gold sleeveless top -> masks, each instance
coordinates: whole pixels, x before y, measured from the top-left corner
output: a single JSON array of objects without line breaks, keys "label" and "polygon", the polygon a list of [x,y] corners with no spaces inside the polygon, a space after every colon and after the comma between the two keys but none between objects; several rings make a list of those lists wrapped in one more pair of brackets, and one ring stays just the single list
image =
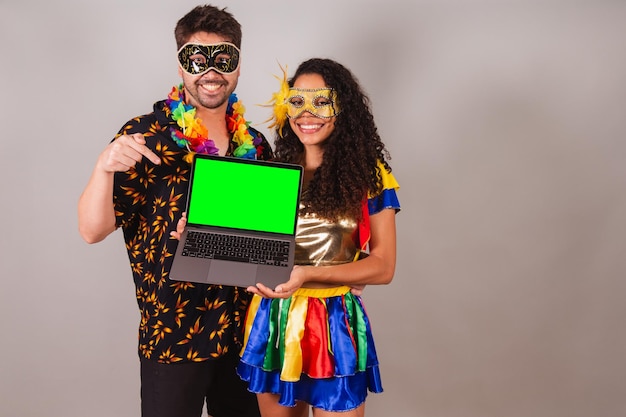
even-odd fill
[{"label": "gold sleeveless top", "polygon": [[[296,265],[305,265],[322,266],[346,263],[354,261],[358,253],[360,259],[368,256],[367,252],[360,252],[353,239],[357,230],[358,224],[355,218],[342,218],[338,221],[332,222],[320,218],[315,214],[299,214],[296,230],[296,240],[295,261]],[[386,198],[376,204],[377,211],[386,208],[391,208],[399,212],[400,206],[395,193],[399,186],[393,174],[385,169],[384,165],[379,160],[378,165],[381,174],[382,192],[391,192]],[[370,200],[378,196],[367,195]],[[301,202],[300,209],[301,213],[303,206]]]},{"label": "gold sleeveless top", "polygon": [[352,239],[358,225],[356,219],[344,218],[332,222],[318,217],[314,214],[299,214],[296,233],[295,264],[300,265],[312,265],[317,266],[341,264],[353,261],[359,250]]}]

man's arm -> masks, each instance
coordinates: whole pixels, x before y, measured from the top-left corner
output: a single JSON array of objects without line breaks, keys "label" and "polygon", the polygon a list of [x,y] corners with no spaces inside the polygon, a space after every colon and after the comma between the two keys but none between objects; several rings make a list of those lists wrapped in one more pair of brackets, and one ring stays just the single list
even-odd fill
[{"label": "man's arm", "polygon": [[99,157],[87,185],[79,199],[78,206],[78,214],[79,232],[87,243],[95,243],[101,241],[116,229],[116,223],[113,199],[114,172],[126,172],[144,157],[156,164],[160,164],[160,158],[145,146],[145,140],[142,134],[133,134],[131,135],[122,135],[108,145]]}]

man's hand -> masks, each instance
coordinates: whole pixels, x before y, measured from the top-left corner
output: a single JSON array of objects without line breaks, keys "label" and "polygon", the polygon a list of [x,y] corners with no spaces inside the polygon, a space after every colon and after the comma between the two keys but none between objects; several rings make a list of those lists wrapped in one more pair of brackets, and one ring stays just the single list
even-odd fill
[{"label": "man's hand", "polygon": [[187,222],[186,213],[187,212],[183,212],[182,215],[181,219],[178,220],[176,231],[172,231],[170,232],[170,236],[176,239],[180,240],[180,238],[183,232]]},{"label": "man's hand", "polygon": [[100,156],[99,160],[99,164],[103,170],[110,173],[115,172],[124,172],[133,167],[145,157],[155,164],[160,164],[160,158],[145,145],[146,142],[143,135],[139,133],[129,135],[121,135],[108,145]]}]

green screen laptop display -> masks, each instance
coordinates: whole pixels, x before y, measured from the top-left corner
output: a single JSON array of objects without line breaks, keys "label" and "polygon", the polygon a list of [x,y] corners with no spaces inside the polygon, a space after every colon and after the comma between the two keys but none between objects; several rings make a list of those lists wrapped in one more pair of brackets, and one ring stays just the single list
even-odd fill
[{"label": "green screen laptop display", "polygon": [[238,159],[227,157],[213,157],[202,155],[196,155],[190,190],[187,214],[189,224],[284,234],[295,234],[301,179],[301,167],[296,165],[273,163],[268,164],[260,161]]}]

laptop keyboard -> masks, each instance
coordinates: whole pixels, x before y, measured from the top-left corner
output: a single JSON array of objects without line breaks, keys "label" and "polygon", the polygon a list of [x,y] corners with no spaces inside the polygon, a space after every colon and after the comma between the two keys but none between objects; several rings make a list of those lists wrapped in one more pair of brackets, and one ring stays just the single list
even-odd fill
[{"label": "laptop keyboard", "polygon": [[220,234],[211,232],[189,231],[182,252],[182,256],[226,260],[265,265],[288,266],[289,245],[289,241],[285,241],[277,240]]}]

